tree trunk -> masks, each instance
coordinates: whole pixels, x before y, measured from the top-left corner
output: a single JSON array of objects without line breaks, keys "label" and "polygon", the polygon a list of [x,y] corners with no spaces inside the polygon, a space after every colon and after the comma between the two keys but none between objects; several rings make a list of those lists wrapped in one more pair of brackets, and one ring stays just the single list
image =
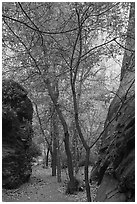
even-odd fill
[{"label": "tree trunk", "polygon": [[78,171],[78,167],[77,152],[77,144],[78,146],[77,141],[77,133],[74,122],[72,125],[72,136],[73,134],[72,139],[72,155],[74,168],[75,172],[74,170],[75,174],[76,175]]},{"label": "tree trunk", "polygon": [[88,169],[89,165],[90,149],[89,147],[86,151],[86,155],[85,166],[85,180],[86,190],[87,198],[87,202],[91,202],[90,186],[89,183],[89,173]]},{"label": "tree trunk", "polygon": [[59,139],[57,139],[57,180],[60,184],[61,180],[61,167],[60,156],[60,152]]},{"label": "tree trunk", "polygon": [[49,162],[49,155],[50,151],[48,147],[46,155],[46,160],[45,165],[46,163],[46,168],[48,168]]},{"label": "tree trunk", "polygon": [[56,111],[55,111],[52,118],[52,129],[53,143],[53,147],[52,162],[52,176],[56,176],[57,161],[57,145],[58,131],[57,116]]},{"label": "tree trunk", "polygon": [[[104,133],[101,139],[102,141],[100,151],[100,156],[97,169],[99,182],[101,184],[97,194],[96,202],[109,202],[116,201],[114,202],[128,201],[134,201],[135,197],[135,90],[134,85],[135,79],[135,75],[134,71],[135,67],[135,54],[134,49],[135,43],[134,38],[135,40],[135,5],[132,1],[131,5],[129,19],[129,24],[126,41],[125,50],[121,72],[121,82],[118,90],[115,97],[111,103],[105,124]],[[107,185],[108,179],[111,185]],[[110,192],[112,196],[109,197]],[[109,176],[106,175],[109,173]]]},{"label": "tree trunk", "polygon": [[70,180],[71,181],[73,182],[74,176],[73,166],[72,161],[72,157],[71,152],[69,146],[69,135],[68,130],[65,134],[64,142],[65,146],[65,150],[67,155],[67,158],[68,172]]},{"label": "tree trunk", "polygon": [[48,78],[45,82],[45,83],[47,86],[48,91],[51,98],[51,100],[52,100],[58,115],[60,120],[63,127],[64,133],[64,139],[65,149],[67,157],[68,171],[70,181],[73,183],[74,177],[73,168],[72,157],[69,145],[69,133],[67,124],[62,113],[60,109],[60,107],[57,101],[56,97],[55,97],[53,92],[52,89],[50,82],[50,81]]},{"label": "tree trunk", "polygon": [[90,188],[89,184],[88,171],[89,160],[90,152],[90,148],[87,143],[85,139],[84,138],[81,128],[79,124],[79,115],[78,108],[77,99],[76,95],[75,84],[73,84],[71,85],[73,97],[74,110],[75,116],[75,122],[77,131],[82,143],[84,148],[85,148],[86,153],[85,164],[85,181],[86,187],[87,201],[90,202],[91,202]]},{"label": "tree trunk", "polygon": [[47,151],[46,153],[47,148],[45,142],[44,144],[44,155],[43,164],[43,168],[48,168],[46,167],[46,163],[47,157],[46,159],[47,155]]},{"label": "tree trunk", "polygon": [[41,118],[40,118],[37,104],[33,101],[33,103],[35,106],[37,116],[39,124],[41,131],[42,134],[46,142],[51,153],[52,155],[52,148],[50,142],[49,143],[48,139],[45,134],[42,126]]}]

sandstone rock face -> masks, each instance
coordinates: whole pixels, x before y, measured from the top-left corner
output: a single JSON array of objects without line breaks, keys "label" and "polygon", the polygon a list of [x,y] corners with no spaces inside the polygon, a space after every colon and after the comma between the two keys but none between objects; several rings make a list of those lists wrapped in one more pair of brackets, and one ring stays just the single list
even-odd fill
[{"label": "sandstone rock face", "polygon": [[119,187],[118,189],[119,183],[117,180],[113,178],[109,175],[105,175],[99,188],[96,196],[96,200],[94,201],[99,202],[126,202],[126,197],[124,193],[119,192]]},{"label": "sandstone rock face", "polygon": [[29,149],[32,143],[32,123],[33,109],[32,104],[30,100],[27,96],[26,90],[16,82],[11,80],[3,80],[2,87],[2,184],[3,188],[11,189],[20,187],[19,186],[28,180],[31,174],[31,155]]},{"label": "sandstone rock face", "polygon": [[[134,53],[135,47],[135,5],[132,1],[130,5],[129,22],[127,33],[126,43],[125,45],[127,49],[125,49],[121,71],[121,75],[120,84],[116,94],[110,105],[108,112],[107,118],[104,127],[104,131],[101,137],[101,144],[99,153],[99,157],[95,169],[91,178],[91,182],[95,178],[100,186],[98,189],[96,201],[111,202],[113,201],[118,202],[135,202],[135,51]],[[110,177],[106,177],[107,174]]]}]

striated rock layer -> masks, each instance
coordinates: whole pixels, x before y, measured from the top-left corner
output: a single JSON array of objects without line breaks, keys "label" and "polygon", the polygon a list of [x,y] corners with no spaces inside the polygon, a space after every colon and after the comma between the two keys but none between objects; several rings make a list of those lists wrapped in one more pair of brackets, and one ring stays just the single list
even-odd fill
[{"label": "striated rock layer", "polygon": [[124,54],[123,61],[121,69],[121,76],[120,85],[115,96],[110,105],[102,136],[101,137],[101,143],[98,161],[91,175],[91,181],[98,180],[99,187],[97,193],[96,202],[134,202],[135,200],[135,6],[134,2],[131,2],[130,7],[129,22],[125,47],[126,47]]}]

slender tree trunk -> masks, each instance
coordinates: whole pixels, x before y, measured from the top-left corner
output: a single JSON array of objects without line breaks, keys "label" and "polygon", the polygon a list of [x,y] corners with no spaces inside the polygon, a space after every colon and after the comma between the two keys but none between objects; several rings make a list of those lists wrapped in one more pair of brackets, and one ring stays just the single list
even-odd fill
[{"label": "slender tree trunk", "polygon": [[48,91],[51,98],[51,100],[52,100],[58,115],[60,120],[63,127],[64,133],[64,139],[65,149],[67,157],[68,171],[70,181],[73,183],[74,177],[73,168],[72,157],[69,145],[69,134],[68,127],[63,115],[61,109],[60,111],[60,107],[55,96],[54,95],[53,90],[52,92],[52,88],[50,84],[50,80],[48,78],[45,82],[45,83],[47,86]]},{"label": "slender tree trunk", "polygon": [[46,168],[48,168],[49,162],[49,155],[50,151],[48,147],[46,155],[46,163],[45,161],[46,165]]},{"label": "slender tree trunk", "polygon": [[60,184],[61,180],[61,167],[60,156],[60,152],[59,141],[59,137],[57,140],[57,180]]},{"label": "slender tree trunk", "polygon": [[42,126],[41,120],[39,114],[38,108],[36,103],[34,102],[32,103],[35,105],[37,117],[39,122],[39,127],[40,125],[41,132],[47,144],[49,149],[50,149],[51,155],[52,153],[52,148],[50,142],[49,143],[48,139],[45,134]]},{"label": "slender tree trunk", "polygon": [[77,132],[75,126],[75,124],[73,124],[73,131],[72,146],[73,157],[73,161],[75,172],[74,170],[75,174],[75,177],[78,172],[78,161],[79,163],[78,158],[77,152],[78,144],[77,139],[78,135],[77,137]]},{"label": "slender tree trunk", "polygon": [[88,171],[89,160],[90,152],[90,148],[87,143],[83,136],[81,128],[79,124],[79,116],[78,107],[76,93],[75,87],[75,83],[72,83],[71,85],[73,97],[74,108],[75,118],[75,122],[78,134],[80,138],[84,148],[85,148],[86,152],[85,165],[85,181],[86,187],[87,201],[90,202],[91,202],[90,188],[89,184]]},{"label": "slender tree trunk", "polygon": [[65,136],[64,140],[66,155],[67,153],[67,159],[68,171],[70,182],[73,182],[74,178],[74,173],[73,169],[72,156],[69,145],[69,133],[68,132],[69,131],[65,132]]},{"label": "slender tree trunk", "polygon": [[56,150],[57,147],[56,142],[57,141],[53,140],[53,148],[52,161],[52,176],[56,176],[56,172],[57,162],[57,148]]},{"label": "slender tree trunk", "polygon": [[89,147],[87,150],[86,148],[86,153],[85,168],[85,184],[86,188],[87,200],[89,202],[91,202],[90,185],[89,184],[89,173],[88,169],[89,165],[90,149]]},{"label": "slender tree trunk", "polygon": [[53,147],[52,160],[52,176],[56,176],[57,164],[57,146],[58,130],[58,120],[56,110],[55,112],[54,108],[52,108],[52,111],[54,111],[51,122],[52,133],[53,141],[52,139],[53,143]]}]

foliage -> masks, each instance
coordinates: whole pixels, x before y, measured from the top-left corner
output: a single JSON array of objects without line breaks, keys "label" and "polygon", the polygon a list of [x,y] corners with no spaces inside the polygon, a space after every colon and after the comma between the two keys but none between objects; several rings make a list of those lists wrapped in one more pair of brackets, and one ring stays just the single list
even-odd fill
[{"label": "foliage", "polygon": [[[91,146],[102,131],[108,107],[116,91],[119,84],[119,78],[121,62],[125,43],[129,8],[129,3],[93,2],[86,2],[82,3],[72,2],[24,2],[16,3],[3,3],[3,77],[9,77],[21,82],[28,91],[31,99],[37,106],[38,115],[35,110],[33,121],[35,132],[35,138],[44,136],[44,140],[50,147],[52,142],[51,131],[51,127],[52,115],[50,109],[52,104],[64,120],[70,136],[70,148],[73,149],[73,137],[76,131],[74,109],[74,100],[71,85],[75,83],[76,100],[78,109],[79,118],[78,118],[82,133],[86,142]],[[59,138],[62,151],[66,148],[61,144],[64,139],[63,127],[60,122],[59,127]],[[77,144],[79,149],[77,152],[83,151],[80,139]],[[98,151],[99,141],[92,151]],[[79,136],[77,131],[76,137]]]},{"label": "foliage", "polygon": [[41,155],[41,150],[39,146],[33,142],[30,147],[29,150],[29,154],[30,156],[35,158]]},{"label": "foliage", "polygon": [[2,183],[3,187],[9,189],[17,188],[23,183],[27,182],[30,177],[31,173],[31,155],[29,155],[28,150],[31,144],[32,138],[32,128],[31,123],[33,111],[31,102],[27,97],[26,92],[24,95],[24,90],[22,86],[15,82],[10,80],[3,80],[3,89],[2,112],[2,179]]}]

